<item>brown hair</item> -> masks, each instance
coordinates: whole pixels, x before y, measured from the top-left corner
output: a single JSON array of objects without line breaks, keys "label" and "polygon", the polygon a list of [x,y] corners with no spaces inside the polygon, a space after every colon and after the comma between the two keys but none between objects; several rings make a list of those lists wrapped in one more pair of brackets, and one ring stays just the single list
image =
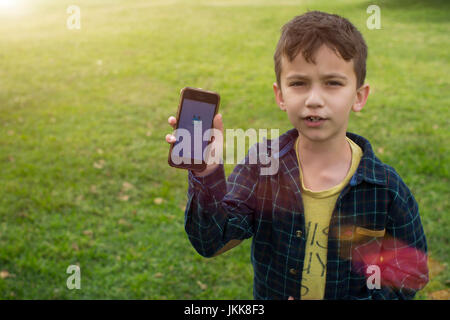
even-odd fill
[{"label": "brown hair", "polygon": [[344,18],[334,14],[330,14],[318,11],[311,11],[294,18],[283,26],[281,30],[281,36],[278,42],[274,56],[275,69],[277,84],[281,88],[282,55],[286,56],[291,63],[300,51],[307,62],[311,63],[315,63],[312,57],[319,48],[324,44],[337,53],[346,61],[353,59],[355,72],[357,81],[357,88],[364,84],[366,72],[367,46],[361,34],[354,25]]}]

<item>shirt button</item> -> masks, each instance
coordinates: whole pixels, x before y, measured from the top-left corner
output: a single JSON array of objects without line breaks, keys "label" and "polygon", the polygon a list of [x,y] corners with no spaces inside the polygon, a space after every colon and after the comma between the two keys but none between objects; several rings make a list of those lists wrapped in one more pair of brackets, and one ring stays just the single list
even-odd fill
[{"label": "shirt button", "polygon": [[298,271],[296,269],[292,268],[288,271],[293,275],[297,275]]},{"label": "shirt button", "polygon": [[297,238],[301,238],[302,236],[302,231],[301,230],[297,230],[296,233]]}]

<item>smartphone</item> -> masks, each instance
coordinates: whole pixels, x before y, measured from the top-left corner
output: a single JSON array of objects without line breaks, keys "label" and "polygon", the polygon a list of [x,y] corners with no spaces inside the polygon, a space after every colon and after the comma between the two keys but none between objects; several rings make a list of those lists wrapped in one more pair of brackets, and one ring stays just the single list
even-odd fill
[{"label": "smartphone", "polygon": [[175,133],[176,142],[170,145],[168,165],[178,168],[200,171],[204,170],[207,165],[204,153],[206,148],[211,141],[208,132],[213,126],[213,120],[218,111],[220,99],[220,94],[198,88],[186,87],[181,90],[181,94],[177,114],[177,123]]}]

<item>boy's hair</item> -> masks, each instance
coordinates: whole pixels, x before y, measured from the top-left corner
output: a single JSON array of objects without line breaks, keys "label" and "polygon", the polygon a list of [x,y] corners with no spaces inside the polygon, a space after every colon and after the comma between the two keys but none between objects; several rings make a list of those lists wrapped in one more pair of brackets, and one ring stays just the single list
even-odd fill
[{"label": "boy's hair", "polygon": [[282,55],[286,56],[291,63],[300,51],[307,62],[311,63],[315,63],[312,57],[322,44],[326,45],[335,52],[338,52],[343,59],[347,61],[353,59],[355,72],[357,81],[357,88],[364,84],[366,72],[367,46],[361,34],[351,22],[344,18],[334,14],[330,14],[318,11],[311,11],[294,18],[283,26],[281,36],[278,42],[274,56],[275,69],[277,84],[281,88]]}]

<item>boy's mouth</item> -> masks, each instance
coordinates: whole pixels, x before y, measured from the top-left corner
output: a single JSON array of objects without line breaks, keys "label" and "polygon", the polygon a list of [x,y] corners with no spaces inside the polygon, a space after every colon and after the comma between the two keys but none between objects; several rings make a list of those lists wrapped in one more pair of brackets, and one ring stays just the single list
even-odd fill
[{"label": "boy's mouth", "polygon": [[302,119],[305,121],[306,126],[310,127],[311,128],[319,127],[328,119],[316,116],[308,116]]},{"label": "boy's mouth", "polygon": [[304,121],[305,120],[312,122],[318,122],[322,120],[326,120],[327,119],[317,116],[306,116],[308,117],[304,117]]}]

